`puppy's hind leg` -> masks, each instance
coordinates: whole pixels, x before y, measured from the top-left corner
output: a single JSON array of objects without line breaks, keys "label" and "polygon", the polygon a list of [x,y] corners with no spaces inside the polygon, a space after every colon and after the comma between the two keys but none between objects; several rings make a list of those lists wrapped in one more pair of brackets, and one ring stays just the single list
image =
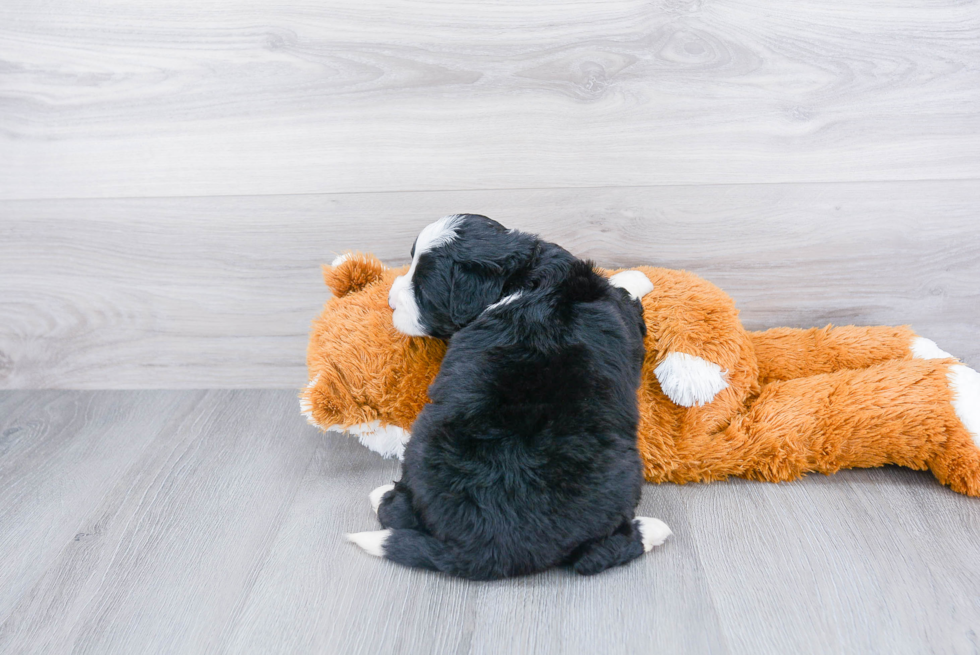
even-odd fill
[{"label": "puppy's hind leg", "polygon": [[570,567],[576,572],[583,575],[592,575],[613,567],[623,565],[637,558],[657,545],[661,544],[672,533],[667,525],[657,519],[638,516],[635,520],[622,523],[613,534],[588,544],[573,555]]},{"label": "puppy's hind leg", "polygon": [[403,486],[397,484],[391,485],[384,485],[371,492],[370,497],[371,503],[377,514],[379,521],[384,528],[414,529],[418,528],[419,524],[412,506],[410,492]]},{"label": "puppy's hind leg", "polygon": [[377,514],[382,501],[386,495],[394,489],[395,485],[394,483],[380,486],[371,491],[369,495],[369,501],[373,510]]},{"label": "puppy's hind leg", "polygon": [[430,535],[417,530],[403,529],[387,529],[378,531],[348,534],[347,539],[360,547],[370,555],[381,557],[405,566],[420,568],[476,579],[487,579],[494,576],[481,575],[467,566],[462,566],[458,563],[455,555],[446,545]]}]

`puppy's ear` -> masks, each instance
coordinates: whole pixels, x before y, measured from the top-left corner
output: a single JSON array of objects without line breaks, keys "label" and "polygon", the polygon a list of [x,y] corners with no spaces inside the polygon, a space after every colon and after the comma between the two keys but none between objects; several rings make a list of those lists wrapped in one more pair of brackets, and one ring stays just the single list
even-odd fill
[{"label": "puppy's ear", "polygon": [[515,230],[508,230],[495,221],[482,216],[474,215],[460,227],[460,237],[447,247],[454,260],[451,277],[450,316],[457,329],[462,328],[474,319],[488,306],[500,300],[504,288],[508,281],[524,273],[530,265],[538,244],[538,239],[533,235]]},{"label": "puppy's ear", "polygon": [[455,260],[476,267],[481,267],[488,273],[500,275],[511,275],[527,265],[534,253],[538,240],[536,236],[515,230],[508,230],[492,219],[474,215],[471,220],[464,223],[459,230],[461,237],[450,245]]},{"label": "puppy's ear", "polygon": [[372,255],[355,252],[347,252],[335,259],[331,265],[322,267],[325,282],[335,296],[339,297],[357,291],[382,278],[386,268],[382,262]]},{"label": "puppy's ear", "polygon": [[449,307],[450,319],[457,330],[469,324],[487,307],[499,300],[507,278],[483,266],[467,263],[453,263],[450,284]]}]

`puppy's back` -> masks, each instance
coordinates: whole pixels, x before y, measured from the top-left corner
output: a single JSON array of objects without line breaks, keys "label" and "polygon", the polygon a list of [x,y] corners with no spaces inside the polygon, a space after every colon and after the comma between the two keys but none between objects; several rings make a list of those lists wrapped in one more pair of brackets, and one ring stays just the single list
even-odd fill
[{"label": "puppy's back", "polygon": [[558,564],[576,546],[601,536],[633,514],[641,483],[641,466],[635,443],[637,421],[636,392],[642,355],[642,338],[630,312],[640,311],[623,303],[620,294],[583,262],[568,286],[533,292],[491,311],[453,337],[439,376],[430,389],[431,404],[424,409],[412,430],[418,443],[406,454],[405,477],[425,484],[411,484],[422,520],[438,541],[453,545],[456,567],[471,567],[477,577],[519,574]]}]

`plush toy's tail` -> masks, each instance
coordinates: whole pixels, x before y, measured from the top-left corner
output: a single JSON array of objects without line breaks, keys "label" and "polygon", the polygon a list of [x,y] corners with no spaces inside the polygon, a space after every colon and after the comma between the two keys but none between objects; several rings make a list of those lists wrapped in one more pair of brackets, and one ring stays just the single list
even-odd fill
[{"label": "plush toy's tail", "polygon": [[770,481],[792,480],[811,470],[830,474],[846,467],[859,468],[895,464],[916,469],[930,469],[940,481],[960,493],[980,497],[980,374],[950,359],[890,361],[859,370],[847,370],[768,384],[745,413],[734,418],[726,428],[695,447],[703,450],[699,466],[713,478],[725,474]]}]

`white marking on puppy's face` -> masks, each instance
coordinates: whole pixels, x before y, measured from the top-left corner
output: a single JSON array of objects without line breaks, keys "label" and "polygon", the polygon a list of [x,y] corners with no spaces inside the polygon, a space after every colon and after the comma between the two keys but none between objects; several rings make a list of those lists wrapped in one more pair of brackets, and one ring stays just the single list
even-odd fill
[{"label": "white marking on puppy's face", "polygon": [[662,544],[672,532],[668,526],[662,521],[658,519],[649,517],[636,517],[635,521],[639,530],[645,553],[648,552],[654,547]]},{"label": "white marking on puppy's face", "polygon": [[346,535],[347,540],[362,548],[365,552],[376,557],[384,557],[384,546],[391,533],[390,529],[375,531],[368,531],[357,533],[350,533]]},{"label": "white marking on puppy's face", "polygon": [[369,500],[373,511],[377,514],[381,502],[384,495],[389,491],[393,490],[395,485],[393,484],[387,484],[378,487],[369,493]]},{"label": "white marking on puppy's face", "polygon": [[953,394],[952,403],[956,414],[970,434],[975,444],[980,448],[980,373],[964,365],[955,365],[950,367],[948,374],[948,381]]},{"label": "white marking on puppy's face", "polygon": [[936,359],[953,358],[952,355],[940,349],[935,342],[929,339],[921,337],[916,337],[913,341],[910,348],[913,358],[920,359]]},{"label": "white marking on puppy's face", "polygon": [[462,215],[457,214],[444,217],[425,227],[416,240],[412,263],[408,272],[394,280],[389,295],[389,305],[393,310],[393,324],[398,331],[409,336],[428,336],[421,323],[419,309],[415,300],[413,284],[413,279],[420,257],[428,251],[452,241],[457,237],[456,230],[463,219]]},{"label": "white marking on puppy's face", "polygon": [[618,273],[609,278],[609,282],[614,286],[622,288],[628,291],[634,299],[639,299],[654,290],[654,286],[650,280],[640,271],[631,270]]},{"label": "white marking on puppy's face", "polygon": [[685,407],[701,406],[712,401],[718,393],[728,387],[724,372],[718,365],[698,357],[684,353],[676,352],[668,354],[654,372],[665,395],[676,404]]}]

